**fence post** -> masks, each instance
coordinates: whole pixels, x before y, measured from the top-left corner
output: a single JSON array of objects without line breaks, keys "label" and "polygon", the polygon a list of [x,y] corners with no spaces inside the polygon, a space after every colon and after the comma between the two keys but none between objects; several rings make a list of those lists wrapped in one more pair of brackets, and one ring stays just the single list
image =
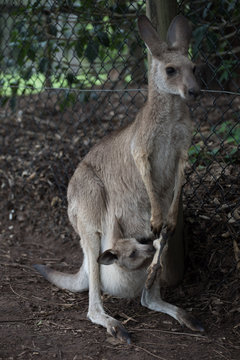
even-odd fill
[{"label": "fence post", "polygon": [[[179,208],[178,221],[175,233],[169,240],[168,252],[164,254],[165,258],[163,260],[164,268],[162,271],[162,281],[165,285],[172,286],[177,284],[182,281],[184,274],[184,266],[187,247],[186,240],[184,239],[183,222],[183,215],[182,196],[179,203]],[[161,39],[165,41],[168,28],[172,19],[177,15],[177,0],[147,0],[146,7],[146,13],[155,27],[159,34]],[[148,61],[151,67],[151,59],[148,54]]]}]

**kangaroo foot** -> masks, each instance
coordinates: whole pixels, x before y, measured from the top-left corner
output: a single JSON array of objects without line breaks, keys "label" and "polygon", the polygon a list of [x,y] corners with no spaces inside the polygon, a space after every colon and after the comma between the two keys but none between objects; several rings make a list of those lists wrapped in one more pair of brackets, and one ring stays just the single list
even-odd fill
[{"label": "kangaroo foot", "polygon": [[107,329],[108,333],[109,333],[116,338],[117,338],[123,342],[127,342],[127,344],[129,344],[131,343],[131,339],[130,335],[127,331],[121,324],[121,323],[114,319],[110,321],[108,327],[107,325]]}]

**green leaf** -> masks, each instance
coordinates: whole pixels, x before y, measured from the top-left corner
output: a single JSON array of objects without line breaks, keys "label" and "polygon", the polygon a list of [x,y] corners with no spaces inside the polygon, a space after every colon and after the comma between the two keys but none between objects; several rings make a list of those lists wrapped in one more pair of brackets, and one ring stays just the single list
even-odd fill
[{"label": "green leaf", "polygon": [[27,47],[23,45],[19,52],[17,60],[18,65],[22,66],[25,62],[25,58],[27,53]]},{"label": "green leaf", "polygon": [[99,43],[95,41],[91,40],[90,40],[85,51],[85,55],[91,64],[94,61],[98,55],[99,45]]},{"label": "green leaf", "polygon": [[193,36],[194,40],[193,47],[193,56],[195,57],[199,50],[198,49],[201,43],[205,38],[208,30],[208,26],[209,25],[205,24],[201,26],[200,26],[193,31]]},{"label": "green leaf", "polygon": [[67,92],[64,96],[64,98],[62,102],[60,104],[60,110],[63,111],[64,111],[65,108],[70,106],[74,104],[75,102],[76,104],[77,98],[77,97],[75,93],[71,92]]},{"label": "green leaf", "polygon": [[51,24],[50,24],[48,28],[49,35],[50,34],[54,36],[56,36],[58,31],[57,32],[57,27],[55,25]]},{"label": "green leaf", "polygon": [[[229,121],[226,121],[222,123],[219,128],[217,128],[216,132],[219,134],[225,133],[227,131],[230,124]],[[214,131],[214,128],[211,130]]]},{"label": "green leaf", "polygon": [[194,144],[196,145],[193,145],[189,148],[188,152],[189,158],[189,160],[193,165],[197,159],[197,158],[199,155],[201,150],[201,146],[198,144]]},{"label": "green leaf", "polygon": [[27,67],[29,68],[25,68],[27,69],[23,71],[22,75],[23,79],[28,80],[31,78],[32,74],[32,66]]},{"label": "green leaf", "polygon": [[37,53],[36,49],[35,49],[32,47],[31,46],[28,50],[28,53],[27,54],[29,58],[31,61],[35,61]]},{"label": "green leaf", "polygon": [[216,155],[220,150],[220,148],[218,147],[216,148],[215,148],[208,152],[210,156],[212,155]]},{"label": "green leaf", "polygon": [[84,41],[83,43],[82,39],[79,38],[76,43],[75,47],[75,51],[76,51],[78,57],[81,58],[83,54],[84,50]]},{"label": "green leaf", "polygon": [[109,47],[110,43],[107,32],[99,31],[97,34],[97,36],[101,44],[107,47]]},{"label": "green leaf", "polygon": [[72,84],[77,82],[76,76],[71,72],[68,72],[66,76],[67,80],[69,85],[73,85]]},{"label": "green leaf", "polygon": [[49,63],[47,58],[42,58],[39,64],[38,69],[41,73],[45,74],[47,72],[48,68],[48,63]]},{"label": "green leaf", "polygon": [[18,40],[18,36],[19,34],[17,30],[15,29],[14,28],[11,32],[10,37],[10,41],[12,42],[16,42]]},{"label": "green leaf", "polygon": [[206,5],[206,7],[204,9],[203,14],[203,18],[206,18],[208,14],[210,8],[212,4],[212,2],[208,2]]},{"label": "green leaf", "polygon": [[197,144],[195,145],[193,145],[190,147],[188,152],[189,156],[196,155],[198,155],[201,149],[201,146]]}]

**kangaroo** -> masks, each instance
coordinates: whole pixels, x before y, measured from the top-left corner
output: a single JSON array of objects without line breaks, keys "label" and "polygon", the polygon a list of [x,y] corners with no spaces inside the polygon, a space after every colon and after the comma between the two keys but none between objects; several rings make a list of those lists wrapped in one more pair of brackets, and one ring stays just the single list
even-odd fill
[{"label": "kangaroo", "polygon": [[68,186],[68,215],[74,229],[79,235],[84,257],[82,266],[76,274],[63,274],[43,265],[35,265],[36,269],[51,282],[59,287],[73,291],[89,291],[89,300],[88,317],[93,323],[101,325],[112,335],[130,343],[130,335],[120,322],[105,313],[101,297],[101,291],[120,297],[135,297],[142,293],[141,304],[150,309],[168,314],[192,330],[203,331],[202,327],[196,319],[182,309],[163,301],[160,296],[160,279],[167,264],[162,263],[162,268],[150,289],[144,286],[147,276],[147,268],[153,257],[153,234],[158,235],[164,223],[169,232],[173,232],[176,226],[179,200],[184,177],[184,168],[188,158],[187,154],[192,134],[192,125],[185,100],[194,100],[200,91],[194,75],[195,65],[189,60],[187,55],[192,28],[183,16],[179,15],[173,19],[168,30],[167,42],[162,42],[147,16],[138,17],[139,33],[152,55],[152,63],[149,80],[148,101],[138,113],[134,121],[119,131],[109,135],[92,148],[78,166]]}]

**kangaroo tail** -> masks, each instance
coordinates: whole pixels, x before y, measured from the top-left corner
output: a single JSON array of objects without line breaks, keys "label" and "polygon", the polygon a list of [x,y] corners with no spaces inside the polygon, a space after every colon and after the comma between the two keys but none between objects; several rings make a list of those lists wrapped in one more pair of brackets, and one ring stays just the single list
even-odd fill
[{"label": "kangaroo tail", "polygon": [[64,273],[54,270],[49,267],[44,265],[36,264],[37,265],[33,265],[33,266],[43,277],[56,286],[62,289],[66,289],[73,292],[80,292],[87,291],[89,286],[88,283],[88,277],[83,265],[81,267],[79,271],[75,274],[68,274]]}]

